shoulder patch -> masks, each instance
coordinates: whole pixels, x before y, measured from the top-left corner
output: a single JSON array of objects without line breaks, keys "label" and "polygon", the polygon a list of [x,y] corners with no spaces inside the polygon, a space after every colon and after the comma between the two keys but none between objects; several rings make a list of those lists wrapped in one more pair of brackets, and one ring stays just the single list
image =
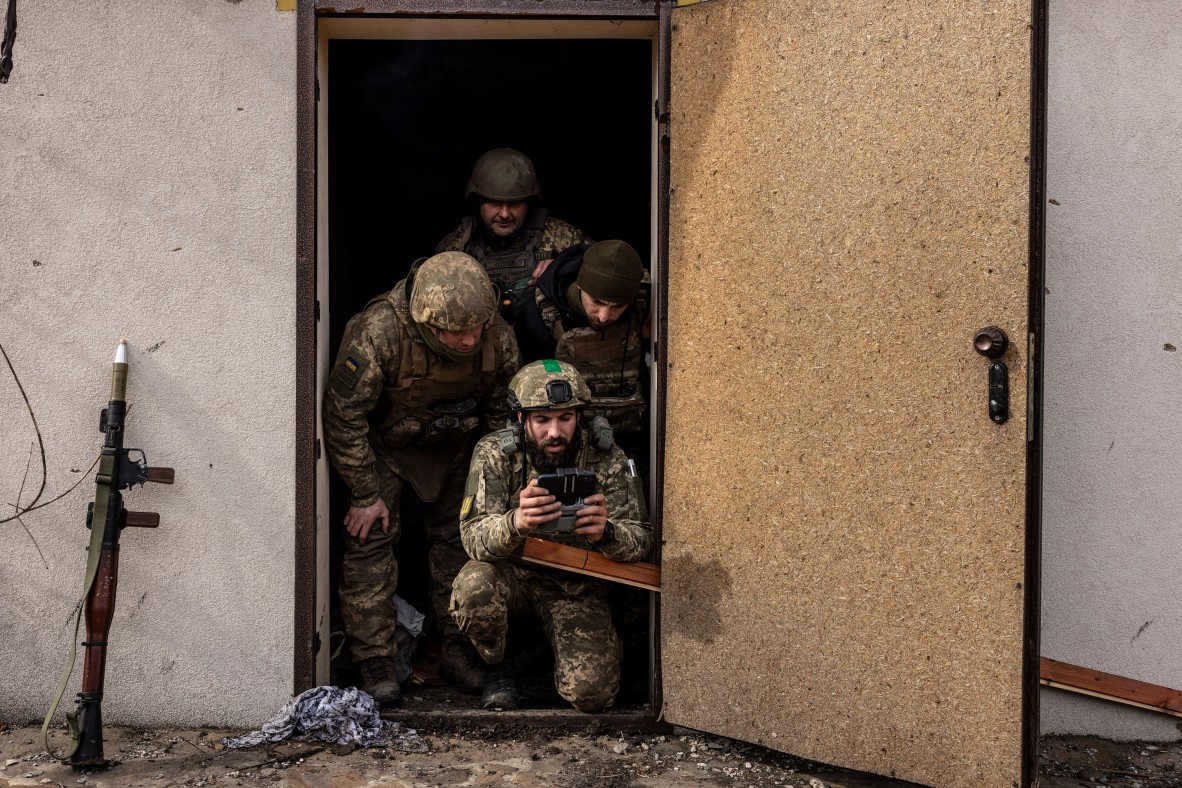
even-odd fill
[{"label": "shoulder patch", "polygon": [[363,374],[369,363],[369,359],[355,347],[351,347],[338,361],[333,371],[330,383],[339,391],[350,391],[354,388],[359,377]]},{"label": "shoulder patch", "polygon": [[469,503],[475,495],[478,488],[481,475],[481,470],[479,467],[471,468],[465,482],[464,493],[466,503]]},{"label": "shoulder patch", "polygon": [[463,500],[459,515],[460,521],[468,518],[473,502],[474,496],[468,494]]}]

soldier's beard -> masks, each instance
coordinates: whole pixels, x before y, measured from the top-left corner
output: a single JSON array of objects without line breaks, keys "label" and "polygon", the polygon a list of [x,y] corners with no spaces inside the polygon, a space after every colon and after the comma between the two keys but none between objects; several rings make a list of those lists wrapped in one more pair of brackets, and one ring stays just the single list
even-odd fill
[{"label": "soldier's beard", "polygon": [[[569,442],[562,438],[546,439],[539,444],[532,437],[527,440],[526,450],[531,464],[535,469],[542,473],[549,473],[561,468],[574,467],[579,451],[580,437],[576,434],[573,442]],[[560,454],[551,454],[545,451],[550,446],[566,445],[566,450]]]}]

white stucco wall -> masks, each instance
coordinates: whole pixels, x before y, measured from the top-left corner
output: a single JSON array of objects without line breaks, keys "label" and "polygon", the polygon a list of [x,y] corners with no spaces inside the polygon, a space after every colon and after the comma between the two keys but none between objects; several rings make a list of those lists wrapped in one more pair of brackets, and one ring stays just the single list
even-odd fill
[{"label": "white stucco wall", "polygon": [[[1182,690],[1182,616],[1178,603],[1182,569],[1182,354],[1165,346],[1182,347],[1182,5],[1171,1],[1051,0],[1047,198],[1047,260],[1042,654],[1051,658]],[[1111,737],[1177,739],[1179,719],[1050,690],[1042,691],[1043,731],[1095,733]]]},{"label": "white stucco wall", "polygon": [[[109,722],[253,724],[267,719],[291,695],[293,650],[294,390],[295,334],[295,14],[276,11],[275,0],[174,0],[146,3],[39,0],[19,3],[14,75],[0,92],[0,338],[23,382],[45,439],[49,476],[45,499],[65,489],[91,464],[101,443],[96,420],[109,392],[110,362],[120,334],[131,342],[127,446],[145,448],[151,462],[176,467],[176,486],[139,488],[128,496],[129,508],[161,512],[160,530],[129,529],[123,533],[117,607],[111,637],[103,714]],[[81,593],[87,538],[82,519],[94,489],[92,475],[67,498],[24,518],[31,537],[14,522],[0,525],[0,623],[0,719],[24,721],[44,715],[64,664],[73,606]],[[35,434],[7,368],[0,364],[0,508],[10,514]],[[39,478],[36,457],[23,501]]]}]

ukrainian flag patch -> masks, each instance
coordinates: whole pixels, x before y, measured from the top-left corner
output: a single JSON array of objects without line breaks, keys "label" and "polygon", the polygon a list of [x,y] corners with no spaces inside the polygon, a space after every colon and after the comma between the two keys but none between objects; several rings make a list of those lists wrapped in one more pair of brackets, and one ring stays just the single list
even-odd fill
[{"label": "ukrainian flag patch", "polygon": [[330,379],[332,385],[339,393],[346,394],[354,389],[359,378],[368,365],[368,359],[354,346],[348,352],[343,359],[339,357]]}]

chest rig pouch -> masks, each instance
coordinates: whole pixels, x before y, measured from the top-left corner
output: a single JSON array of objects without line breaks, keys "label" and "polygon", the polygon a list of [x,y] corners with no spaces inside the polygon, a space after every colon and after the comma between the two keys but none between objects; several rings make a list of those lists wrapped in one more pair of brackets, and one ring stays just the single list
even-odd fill
[{"label": "chest rig pouch", "polygon": [[640,385],[641,346],[639,336],[633,327],[631,319],[622,319],[601,332],[588,327],[564,330],[561,320],[555,321],[551,327],[558,341],[554,359],[570,363],[578,369],[592,391],[591,403],[585,410],[587,418],[600,417],[605,418],[617,435],[640,431],[645,401]]},{"label": "chest rig pouch", "polygon": [[[520,236],[504,248],[496,248],[488,243],[484,233],[477,231],[475,216],[464,216],[462,240],[465,252],[477,259],[488,273],[493,282],[503,294],[528,287],[528,280],[539,260],[538,254],[544,237],[544,226],[547,215],[546,209],[539,208],[529,212],[520,231]],[[529,298],[533,297],[533,287],[529,287]]]},{"label": "chest rig pouch", "polygon": [[418,495],[425,501],[435,500],[447,475],[458,462],[464,460],[479,432],[478,407],[493,387],[498,367],[496,328],[486,330],[481,352],[471,359],[455,361],[437,355],[429,350],[412,323],[403,289],[399,285],[388,296],[399,323],[399,362],[396,369],[387,370],[376,422],[372,414],[370,439],[377,452],[393,471],[413,485]]}]

